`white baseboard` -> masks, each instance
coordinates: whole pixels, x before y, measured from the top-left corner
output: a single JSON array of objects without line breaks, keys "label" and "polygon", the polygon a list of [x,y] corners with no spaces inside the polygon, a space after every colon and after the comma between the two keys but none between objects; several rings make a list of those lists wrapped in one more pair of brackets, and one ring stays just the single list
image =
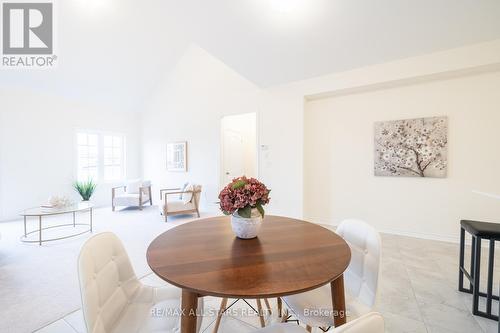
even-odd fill
[{"label": "white baseboard", "polygon": [[459,237],[449,236],[445,236],[437,234],[428,233],[410,232],[403,231],[399,230],[385,229],[383,229],[379,232],[390,234],[409,237],[413,237],[415,238],[431,240],[447,242],[452,243],[459,243]]},{"label": "white baseboard", "polygon": [[[421,239],[439,241],[456,244],[460,243],[459,237],[447,236],[429,233],[408,232],[400,230],[388,229],[378,229],[379,232],[382,233],[400,236],[411,237]],[[304,220],[326,227],[336,227],[339,225],[331,222],[323,223],[325,222],[315,222],[322,219],[310,219],[304,218]],[[466,239],[465,241],[466,245],[471,245],[471,238],[470,234],[466,233]],[[484,248],[489,248],[489,242],[483,240],[481,247]]]},{"label": "white baseboard", "polygon": [[[451,243],[459,243],[459,236],[448,236],[430,233],[411,232],[407,231],[392,229],[387,229],[381,228],[383,229],[378,229],[379,232],[389,234],[416,238],[423,239],[431,240],[440,241]],[[318,224],[324,226],[332,227],[336,227],[339,225],[327,220],[315,218],[303,218],[307,221]]]}]

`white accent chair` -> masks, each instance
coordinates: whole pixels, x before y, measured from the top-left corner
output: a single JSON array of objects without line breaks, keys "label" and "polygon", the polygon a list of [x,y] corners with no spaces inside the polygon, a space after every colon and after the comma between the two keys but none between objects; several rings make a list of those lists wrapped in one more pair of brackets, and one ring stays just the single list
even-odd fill
[{"label": "white accent chair", "polygon": [[[349,219],[342,222],[335,231],[346,240],[351,250],[351,262],[344,273],[346,308],[348,316],[356,318],[371,311],[374,307],[377,295],[381,248],[381,241],[379,233],[371,226],[360,220]],[[283,297],[282,299],[290,309],[293,314],[302,322],[311,327],[329,327],[334,326],[333,317],[329,315],[332,311],[332,301],[330,284],[305,293]],[[306,308],[313,315],[305,316]]]},{"label": "white accent chair", "polygon": [[[371,312],[339,327],[333,329],[331,333],[384,333],[385,331],[384,319],[379,313]],[[289,323],[285,324],[276,324],[253,332],[255,333],[306,333],[307,331],[302,327],[294,323]]]},{"label": "white accent chair", "polygon": [[127,182],[127,185],[124,185],[112,188],[112,211],[115,211],[116,206],[137,207],[142,210],[143,206],[148,202],[153,206],[151,191],[151,181],[132,180]]},{"label": "white accent chair", "polygon": [[184,190],[178,189],[160,189],[160,199],[163,199],[163,203],[160,207],[160,212],[164,217],[166,223],[169,215],[196,214],[200,218],[199,205],[202,187],[201,185],[192,184],[188,184]]},{"label": "white accent chair", "polygon": [[[176,332],[180,331],[180,314],[181,290],[173,287],[152,287],[144,285],[136,278],[128,256],[121,242],[113,233],[107,232],[95,235],[83,245],[78,260],[78,270],[83,312],[88,333],[101,333]],[[203,309],[203,301],[200,297],[199,308]]]}]

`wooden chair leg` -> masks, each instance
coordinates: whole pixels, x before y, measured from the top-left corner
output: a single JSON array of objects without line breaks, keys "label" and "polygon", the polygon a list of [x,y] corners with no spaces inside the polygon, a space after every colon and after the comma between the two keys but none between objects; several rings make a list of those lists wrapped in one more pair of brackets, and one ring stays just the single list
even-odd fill
[{"label": "wooden chair leg", "polygon": [[223,298],[221,302],[219,311],[217,315],[217,318],[215,322],[214,327],[212,332],[215,333],[217,333],[219,328],[222,317],[223,314],[226,309],[227,306],[228,298]]},{"label": "wooden chair leg", "polygon": [[270,304],[267,298],[265,298],[264,301],[268,310],[268,313],[271,314],[272,314],[272,312]]},{"label": "wooden chair leg", "polygon": [[280,297],[277,298],[278,314],[279,318],[283,317],[282,316],[282,301]]},{"label": "wooden chair leg", "polygon": [[281,323],[283,323],[287,321],[288,317],[288,310],[286,309],[284,309],[283,314],[281,318]]},{"label": "wooden chair leg", "polygon": [[312,332],[312,327],[308,325],[306,325],[306,328],[307,332]]},{"label": "wooden chair leg", "polygon": [[263,311],[262,304],[260,299],[258,299],[256,300],[257,304],[258,314],[259,316],[261,327],[265,327],[265,323]]}]

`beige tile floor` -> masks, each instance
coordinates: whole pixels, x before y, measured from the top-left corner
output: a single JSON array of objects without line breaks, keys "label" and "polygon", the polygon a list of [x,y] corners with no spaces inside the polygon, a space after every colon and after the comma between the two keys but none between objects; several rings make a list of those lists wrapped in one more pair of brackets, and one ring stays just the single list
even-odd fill
[{"label": "beige tile floor", "polygon": [[[471,315],[472,296],[457,291],[457,280],[458,244],[382,234],[383,249],[378,303],[376,309],[382,313],[386,322],[386,332],[423,332],[436,333],[459,332],[469,333],[480,332],[497,332],[497,322]],[[259,319],[254,316],[242,316],[237,314],[249,309],[241,301],[234,306],[236,313],[224,317],[219,332],[250,332],[259,327]],[[36,332],[40,333],[84,333],[85,329],[82,312],[78,310]],[[202,324],[202,332],[212,332],[214,317],[204,317]],[[218,309],[220,299],[208,297],[205,301],[206,308]],[[164,283],[151,274],[142,279],[145,284],[156,285]],[[500,271],[500,255],[497,254],[495,278],[497,282]],[[272,315],[267,316],[266,321],[270,323],[277,320],[276,309]],[[482,268],[486,268],[487,252],[484,248]],[[275,300],[271,300],[272,307],[276,308]],[[495,282],[495,292],[498,292],[498,283]],[[486,272],[482,271],[483,285]],[[496,302],[493,308],[498,309]]]}]

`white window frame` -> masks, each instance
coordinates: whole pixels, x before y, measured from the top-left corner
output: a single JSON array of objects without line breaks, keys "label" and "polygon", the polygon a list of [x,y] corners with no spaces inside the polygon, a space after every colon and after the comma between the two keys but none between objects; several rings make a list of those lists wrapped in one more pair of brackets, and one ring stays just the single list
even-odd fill
[{"label": "white window frame", "polygon": [[[83,181],[87,179],[80,178],[81,165],[80,164],[81,158],[80,154],[80,150],[83,146],[87,148],[87,159],[90,154],[90,148],[95,147],[96,151],[95,156],[95,165],[92,166],[92,168],[95,168],[95,176],[91,177],[88,177],[88,179],[93,179],[94,181],[98,181],[99,175],[99,136],[94,133],[79,131],[76,136],[76,159],[77,173],[76,177],[78,181]],[[88,142],[89,136],[96,136],[96,142],[95,146],[90,146]],[[81,145],[79,142],[79,135],[85,135],[87,140],[86,145]]]},{"label": "white window frame", "polygon": [[[126,136],[122,133],[106,131],[102,131],[85,129],[77,129],[75,133],[75,140],[76,162],[75,179],[79,180],[79,164],[78,147],[79,149],[78,140],[78,134],[82,133],[89,134],[97,135],[98,139],[97,166],[98,172],[97,170],[98,177],[93,181],[103,183],[115,183],[126,179],[126,160],[127,162],[126,155]],[[105,179],[104,176],[104,137],[106,136],[121,137],[122,141],[121,168],[122,170],[120,179]]]},{"label": "white window frame", "polygon": [[[104,133],[101,135],[102,147],[102,180],[105,182],[113,182],[123,180],[125,179],[125,151],[126,139],[124,135],[113,133]],[[106,167],[112,167],[117,166],[116,164],[106,165],[105,149],[110,147],[106,147],[105,142],[105,137],[112,137],[112,141],[115,138],[119,138],[121,141],[120,163],[117,165],[121,168],[120,172],[121,176],[115,179],[106,179],[105,175],[105,171]],[[112,151],[112,160],[114,160],[114,151],[115,147],[112,143],[111,147]]]}]

